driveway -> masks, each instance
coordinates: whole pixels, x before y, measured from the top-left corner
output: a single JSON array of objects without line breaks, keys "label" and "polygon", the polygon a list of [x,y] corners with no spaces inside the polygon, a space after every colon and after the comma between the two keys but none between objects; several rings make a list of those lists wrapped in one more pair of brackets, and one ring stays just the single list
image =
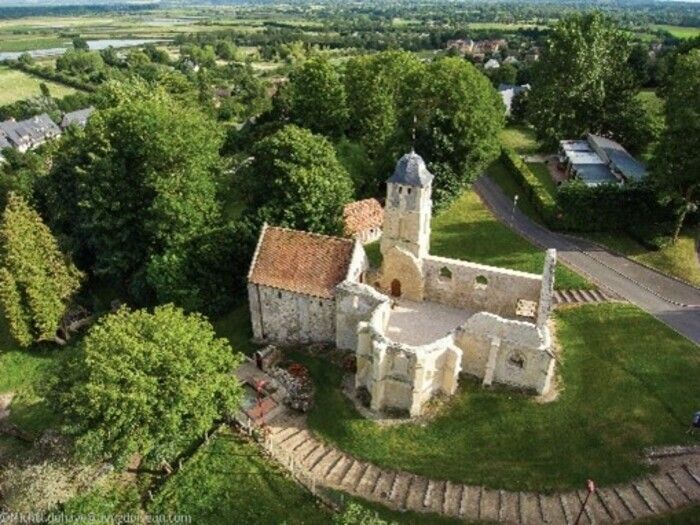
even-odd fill
[{"label": "driveway", "polygon": [[624,257],[611,252],[596,244],[580,238],[554,232],[534,222],[518,209],[513,210],[513,203],[488,176],[483,176],[474,183],[474,189],[499,220],[521,235],[542,248],[556,248],[561,261],[599,286],[615,293],[646,311],[695,343],[700,345],[700,289],[673,279]]}]

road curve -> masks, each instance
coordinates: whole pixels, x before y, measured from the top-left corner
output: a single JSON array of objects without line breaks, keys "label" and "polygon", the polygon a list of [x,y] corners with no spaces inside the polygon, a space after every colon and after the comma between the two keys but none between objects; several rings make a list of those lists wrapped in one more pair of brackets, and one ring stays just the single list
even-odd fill
[{"label": "road curve", "polygon": [[584,239],[554,232],[533,221],[518,209],[513,209],[513,204],[496,183],[487,176],[481,176],[472,187],[498,219],[518,233],[541,248],[557,248],[559,260],[596,284],[617,294],[646,311],[695,343],[700,345],[700,289],[669,277]]}]

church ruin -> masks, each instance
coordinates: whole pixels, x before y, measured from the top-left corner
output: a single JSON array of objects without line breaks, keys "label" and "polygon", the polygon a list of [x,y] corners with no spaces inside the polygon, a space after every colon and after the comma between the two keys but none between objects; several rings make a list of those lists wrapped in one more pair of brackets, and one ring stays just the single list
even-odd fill
[{"label": "church ruin", "polygon": [[402,156],[388,182],[380,246],[383,259],[380,269],[372,271],[360,241],[265,226],[260,236],[248,278],[248,291],[254,338],[280,344],[331,343],[342,349],[355,351],[357,362],[355,388],[366,389],[371,399],[370,408],[375,411],[404,411],[413,416],[421,416],[427,403],[436,393],[454,394],[461,372],[480,378],[484,385],[503,384],[543,394],[550,391],[555,364],[551,336],[547,323],[551,310],[556,260],[556,250],[547,251],[542,275],[533,274],[429,255],[432,203],[431,194],[433,177],[420,156],[413,152]]}]

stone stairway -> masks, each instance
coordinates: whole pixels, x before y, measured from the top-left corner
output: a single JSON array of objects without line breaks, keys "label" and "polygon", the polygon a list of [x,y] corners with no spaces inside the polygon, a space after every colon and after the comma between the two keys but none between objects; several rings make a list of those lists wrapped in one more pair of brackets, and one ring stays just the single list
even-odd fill
[{"label": "stone stairway", "polygon": [[588,290],[578,289],[569,289],[567,290],[555,290],[553,296],[554,303],[555,307],[559,305],[586,304],[591,303],[614,302],[620,302],[623,300],[611,292],[597,289]]},{"label": "stone stairway", "polygon": [[[529,492],[512,492],[431,479],[410,473],[384,469],[357,459],[316,439],[306,427],[303,417],[285,417],[271,423],[265,445],[268,451],[281,463],[292,470],[294,474],[312,484],[342,491],[395,509],[434,513],[467,520],[481,520],[512,524],[574,524],[586,494],[583,490],[548,495]],[[657,474],[623,485],[598,489],[590,498],[579,524],[607,523],[618,523],[670,512],[678,508],[700,502],[700,455],[695,451]]]}]

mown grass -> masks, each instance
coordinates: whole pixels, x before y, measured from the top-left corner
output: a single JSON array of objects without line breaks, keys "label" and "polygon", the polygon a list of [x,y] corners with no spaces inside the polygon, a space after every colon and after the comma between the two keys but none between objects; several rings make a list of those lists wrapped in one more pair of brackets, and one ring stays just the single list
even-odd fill
[{"label": "mown grass", "polygon": [[[465,192],[449,206],[434,217],[432,223],[431,253],[435,255],[467,260],[474,262],[540,274],[544,263],[544,251],[537,248],[496,219],[481,201],[473,190]],[[556,272],[556,287],[564,289],[573,288],[590,288],[591,284],[582,277],[562,265],[558,265]]]},{"label": "mown grass", "polygon": [[513,150],[520,155],[533,154],[542,152],[542,148],[536,139],[535,133],[533,129],[527,126],[521,125],[514,125],[504,128],[501,132],[500,137],[503,145]]},{"label": "mown grass", "polygon": [[159,492],[148,509],[151,514],[182,514],[192,516],[192,523],[207,525],[227,525],[231,523],[287,523],[324,524],[330,522],[330,513],[319,505],[310,493],[300,487],[282,471],[262,456],[258,445],[246,441],[230,431],[226,430],[218,434],[208,445],[204,445],[187,463],[184,468],[169,480]]},{"label": "mown grass", "polygon": [[696,227],[688,227],[682,233],[676,243],[669,244],[658,250],[649,250],[627,235],[620,233],[614,233],[594,232],[585,234],[586,237],[599,243],[634,260],[652,267],[662,272],[679,278],[700,287],[700,264],[698,260],[697,245],[700,229]]},{"label": "mown grass", "polygon": [[59,84],[34,77],[26,73],[3,66],[0,66],[0,106],[21,100],[40,95],[40,83],[45,83],[49,89],[53,97],[60,98],[68,94],[75,92],[75,89]]},{"label": "mown grass", "polygon": [[650,446],[697,442],[698,438],[686,433],[695,406],[696,378],[700,370],[700,352],[698,348],[649,315],[630,305],[610,304],[587,306],[560,311],[556,315],[557,334],[563,350],[559,367],[561,392],[557,401],[541,405],[530,397],[506,390],[482,388],[478,382],[462,379],[459,391],[430,422],[386,427],[362,418],[338,389],[343,372],[325,362],[299,354],[294,357],[309,366],[317,389],[316,404],[308,419],[310,427],[322,438],[359,457],[385,467],[405,470],[436,478],[516,490],[547,490],[581,488],[589,477],[602,485],[622,482],[643,474],[650,469],[642,461],[643,448]]}]

